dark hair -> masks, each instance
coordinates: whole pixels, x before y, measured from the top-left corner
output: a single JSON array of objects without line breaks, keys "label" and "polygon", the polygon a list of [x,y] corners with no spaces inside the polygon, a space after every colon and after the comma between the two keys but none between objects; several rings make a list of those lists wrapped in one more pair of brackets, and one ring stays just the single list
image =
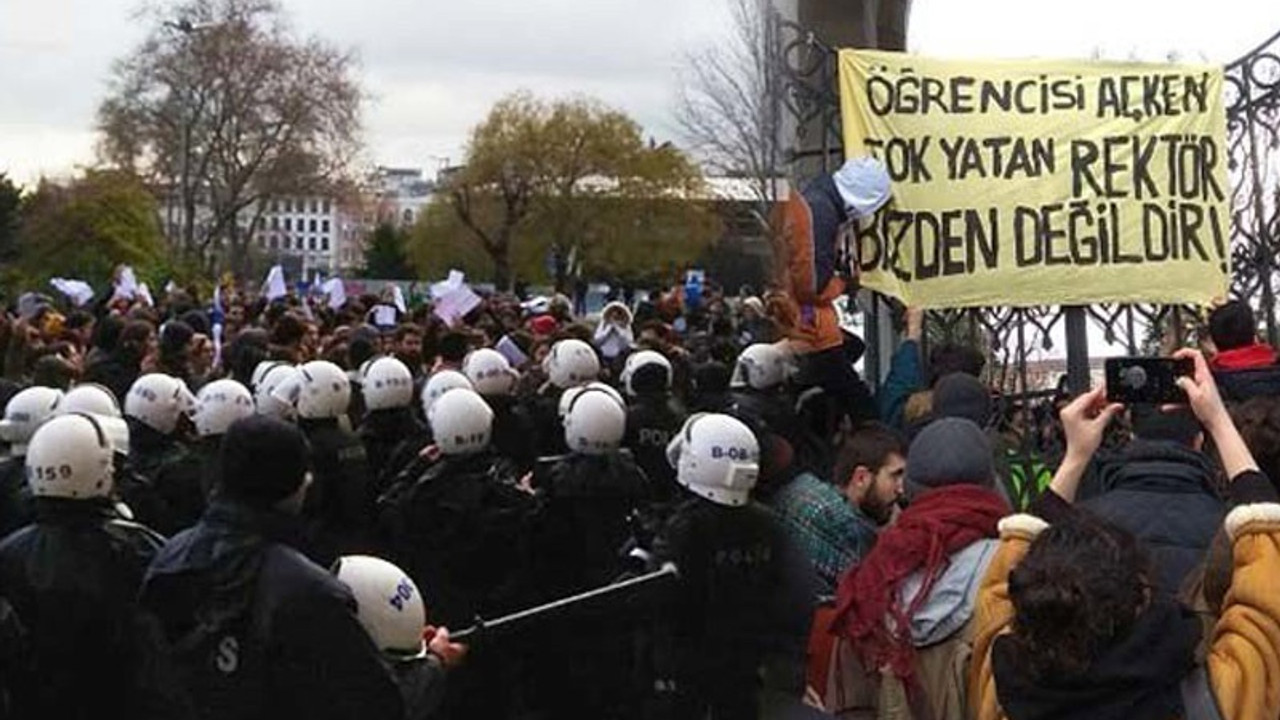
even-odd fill
[{"label": "dark hair", "polygon": [[165,323],[160,329],[159,346],[161,358],[167,358],[180,357],[181,353],[186,350],[193,338],[195,333],[192,327],[183,321],[176,320]]},{"label": "dark hair", "polygon": [[866,467],[872,472],[878,472],[893,453],[905,458],[907,454],[906,442],[899,434],[887,426],[879,423],[867,423],[844,435],[838,442],[833,472],[833,483],[839,487],[847,486],[855,469],[859,467]]},{"label": "dark hair", "polygon": [[963,373],[976,377],[980,377],[985,366],[986,358],[975,348],[948,343],[937,346],[930,352],[929,363],[930,370],[929,381],[930,388],[936,384],[938,380],[947,375],[954,373]]},{"label": "dark hair", "polygon": [[361,325],[350,332],[345,348],[347,355],[345,364],[340,361],[340,365],[349,364],[350,369],[359,369],[362,364],[377,354],[380,336],[376,329],[368,325]]},{"label": "dark hair", "polygon": [[1151,405],[1134,405],[1129,409],[1133,435],[1141,440],[1171,442],[1190,447],[1203,430],[1199,422],[1188,406],[1167,410]]},{"label": "dark hair", "polygon": [[438,356],[447,363],[462,363],[469,350],[470,342],[467,335],[459,331],[449,331],[440,338],[437,347]]},{"label": "dark hair", "polygon": [[269,356],[269,341],[267,332],[259,328],[247,328],[240,331],[231,342],[227,351],[228,366],[232,374],[232,378],[251,388],[253,373],[259,363],[267,360]]},{"label": "dark hair", "polygon": [[402,323],[395,328],[393,338],[396,343],[402,342],[406,336],[415,335],[420,338],[424,335],[422,328],[415,324],[411,323]]},{"label": "dark hair", "polygon": [[74,367],[67,361],[57,354],[46,354],[37,359],[33,366],[32,377],[32,385],[47,387],[65,390],[69,389],[77,378]]},{"label": "dark hair", "polygon": [[1252,309],[1244,302],[1235,299],[1213,310],[1209,317],[1209,332],[1214,344],[1220,351],[1231,350],[1250,345],[1256,341],[1256,321]]},{"label": "dark hair", "polygon": [[197,309],[193,309],[183,313],[180,317],[181,321],[187,324],[196,333],[207,335],[210,333],[210,324],[208,316],[204,311]]},{"label": "dark hair", "polygon": [[1038,680],[1081,675],[1113,641],[1128,631],[1148,601],[1148,560],[1138,540],[1130,533],[1081,509],[1064,522],[1056,523],[1040,533],[1019,565],[1010,573],[1008,585],[1014,612],[1011,640],[1034,678]]},{"label": "dark hair", "polygon": [[155,332],[154,324],[146,320],[129,320],[118,335],[117,347],[122,348],[130,346],[135,350],[140,350],[140,345],[145,343]]},{"label": "dark hair", "polygon": [[64,327],[69,330],[76,330],[89,325],[94,322],[93,316],[87,312],[82,310],[74,310],[67,315],[65,320]]},{"label": "dark hair", "polygon": [[96,323],[91,340],[91,346],[105,352],[111,352],[115,350],[126,323],[124,319],[117,315],[106,315]]},{"label": "dark hair", "polygon": [[1242,438],[1258,463],[1260,468],[1274,484],[1280,482],[1280,397],[1254,397],[1235,408],[1232,414]]},{"label": "dark hair", "polygon": [[306,333],[306,327],[301,318],[291,312],[286,312],[278,318],[273,329],[271,339],[272,344],[280,346],[292,346],[300,343]]}]

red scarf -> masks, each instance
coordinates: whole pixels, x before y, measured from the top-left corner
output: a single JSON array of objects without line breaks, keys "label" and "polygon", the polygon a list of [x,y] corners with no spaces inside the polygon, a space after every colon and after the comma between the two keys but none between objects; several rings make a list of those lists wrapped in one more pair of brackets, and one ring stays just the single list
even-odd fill
[{"label": "red scarf", "polygon": [[1254,344],[1220,352],[1213,358],[1212,365],[1216,370],[1242,370],[1273,366],[1277,361],[1276,350],[1266,343],[1254,343]]},{"label": "red scarf", "polygon": [[[887,666],[911,688],[915,653],[910,632],[910,618],[929,595],[935,582],[945,569],[950,556],[980,539],[997,537],[997,522],[1010,512],[1008,504],[994,491],[974,485],[965,484],[940,487],[922,494],[903,512],[896,523],[882,532],[868,555],[842,578],[837,593],[837,608],[832,630],[852,642],[868,673]],[[923,568],[924,580],[919,591],[906,608],[897,603],[899,588],[905,579]]]}]

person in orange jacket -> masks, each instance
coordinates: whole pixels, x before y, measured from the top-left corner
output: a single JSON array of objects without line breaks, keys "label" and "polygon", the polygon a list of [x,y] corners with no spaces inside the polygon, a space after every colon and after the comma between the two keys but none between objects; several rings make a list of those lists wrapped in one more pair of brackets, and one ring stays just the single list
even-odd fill
[{"label": "person in orange jacket", "polygon": [[1143,549],[1130,534],[1071,505],[1083,472],[1120,405],[1108,404],[1101,388],[1079,398],[1061,412],[1069,450],[1049,490],[1033,508],[1037,515],[1013,515],[1000,521],[1001,545],[980,589],[977,610],[978,629],[969,679],[971,711],[978,720],[1049,718],[1160,720],[1210,718],[1258,720],[1280,716],[1280,595],[1275,592],[1274,579],[1280,572],[1280,501],[1229,417],[1207,363],[1199,353],[1185,349],[1175,356],[1195,360],[1195,376],[1179,380],[1194,412],[1213,439],[1232,482],[1230,492],[1235,506],[1223,524],[1233,546],[1234,575],[1220,616],[1213,631],[1205,664],[1195,665],[1202,624],[1192,612],[1152,589]]},{"label": "person in orange jacket", "polygon": [[882,164],[870,156],[849,159],[837,172],[817,178],[800,193],[792,193],[781,207],[776,222],[780,231],[775,251],[778,267],[785,273],[779,279],[788,304],[776,317],[793,349],[801,358],[801,370],[809,384],[821,386],[839,400],[841,405],[856,420],[878,419],[868,390],[852,367],[857,358],[845,350],[846,344],[861,344],[841,330],[835,304],[847,291],[841,238],[843,228],[851,221],[871,216],[890,199],[890,180]]}]

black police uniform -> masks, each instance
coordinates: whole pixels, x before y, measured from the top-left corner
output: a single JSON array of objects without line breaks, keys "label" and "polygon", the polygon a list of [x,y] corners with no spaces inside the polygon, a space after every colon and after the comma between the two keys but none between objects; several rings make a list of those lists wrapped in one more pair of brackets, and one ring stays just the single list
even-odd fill
[{"label": "black police uniform", "polygon": [[336,419],[305,419],[298,422],[310,444],[313,481],[307,493],[302,515],[308,526],[309,541],[307,548],[313,560],[326,568],[341,555],[367,553],[372,550],[370,543],[374,507],[373,482],[365,448],[358,437],[340,427]]},{"label": "black police uniform", "polygon": [[202,462],[172,435],[165,435],[131,418],[129,422],[130,436],[130,454],[126,463],[130,475],[119,489],[122,498],[133,512],[136,520],[166,535],[170,535],[195,524],[203,513],[206,503]]}]

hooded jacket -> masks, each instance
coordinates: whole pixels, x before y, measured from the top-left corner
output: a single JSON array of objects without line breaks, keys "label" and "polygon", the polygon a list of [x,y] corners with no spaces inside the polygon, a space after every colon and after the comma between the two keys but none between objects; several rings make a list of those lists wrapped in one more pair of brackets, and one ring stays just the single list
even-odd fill
[{"label": "hooded jacket", "polygon": [[[1021,720],[1002,709],[1000,693],[1019,692],[1019,704],[1031,698],[1041,704],[1037,717],[1063,718],[1068,720],[1103,717],[1098,710],[1110,700],[1100,686],[1107,685],[1131,696],[1138,681],[1181,681],[1182,711],[1168,712],[1168,720],[1192,720],[1216,715],[1224,720],[1255,720],[1280,716],[1280,595],[1274,591],[1274,579],[1280,571],[1280,504],[1265,477],[1255,472],[1234,480],[1231,494],[1249,497],[1267,502],[1239,505],[1227,515],[1223,526],[1233,546],[1234,567],[1231,588],[1211,636],[1211,646],[1202,672],[1191,669],[1187,677],[1153,677],[1147,672],[1098,677],[1082,687],[1066,679],[1050,687],[1018,682],[1016,687],[999,688],[992,649],[1000,636],[1010,631],[1015,612],[1008,592],[1008,576],[1048,524],[1036,517],[1022,514],[1005,518],[1000,525],[1001,543],[980,588],[975,620],[978,629],[969,679],[969,693],[976,720]],[[1126,709],[1111,707],[1113,713],[1104,717],[1130,717]],[[1188,661],[1195,649],[1187,648]],[[1199,709],[1208,704],[1208,715]]]},{"label": "hooded jacket", "polygon": [[1188,573],[1201,562],[1226,512],[1226,506],[1211,488],[1211,470],[1208,459],[1201,453],[1171,442],[1135,440],[1102,475],[1102,494],[1079,503],[1080,507],[1088,510],[1134,534],[1150,548],[1156,572],[1155,584],[1168,594],[1176,594]]},{"label": "hooded jacket", "polygon": [[[633,318],[631,311],[623,304],[615,301],[608,304],[603,308],[602,313],[593,337],[593,343],[607,362],[626,354],[634,344],[634,334],[631,326]],[[613,310],[621,311],[625,316],[625,324],[619,325],[607,321],[606,316]]]},{"label": "hooded jacket", "polygon": [[141,604],[156,617],[167,643],[178,682],[203,717],[231,720],[265,720],[269,718],[403,718],[402,697],[380,654],[356,618],[356,602],[346,586],[293,548],[303,533],[296,518],[223,499],[214,502],[198,524],[169,541],[149,569],[141,594]]},{"label": "hooded jacket", "polygon": [[792,193],[781,209],[784,230],[781,235],[787,244],[786,290],[798,306],[796,316],[784,331],[807,351],[819,351],[839,347],[844,343],[833,301],[845,292],[845,282],[837,274],[837,245],[839,228],[849,218],[832,176],[824,174],[808,185],[802,193]]}]

